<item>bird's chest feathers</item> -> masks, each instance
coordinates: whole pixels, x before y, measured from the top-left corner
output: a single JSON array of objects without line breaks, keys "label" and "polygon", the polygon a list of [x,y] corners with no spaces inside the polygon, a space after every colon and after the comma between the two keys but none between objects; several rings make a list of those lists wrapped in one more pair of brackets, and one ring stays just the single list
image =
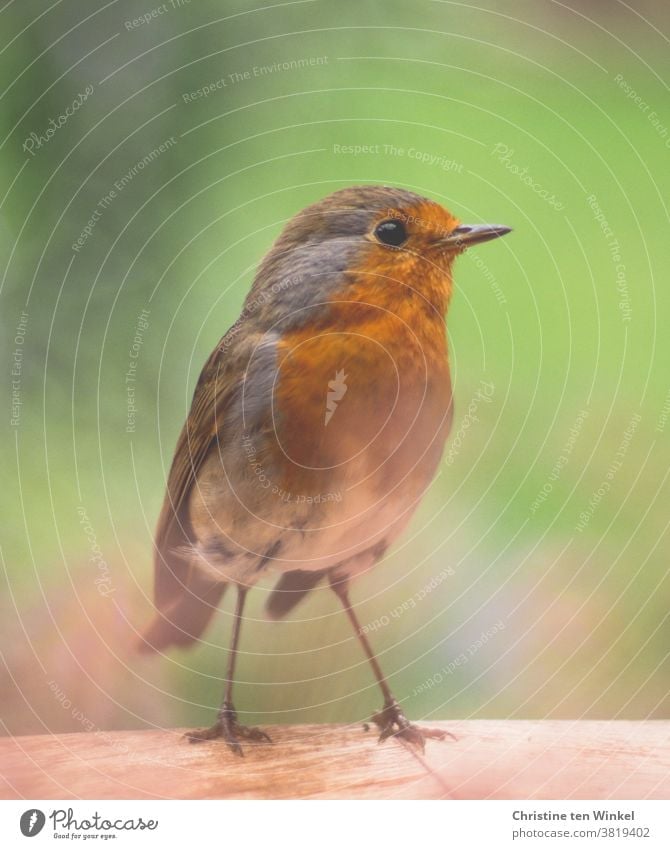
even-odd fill
[{"label": "bird's chest feathers", "polygon": [[367,475],[374,485],[384,488],[410,475],[422,479],[431,477],[448,432],[451,416],[451,389],[443,322],[436,321],[424,327],[410,324],[396,315],[354,324],[287,336],[282,343],[274,399],[277,445],[283,457],[278,462],[294,486],[317,480],[337,478],[352,486]]}]

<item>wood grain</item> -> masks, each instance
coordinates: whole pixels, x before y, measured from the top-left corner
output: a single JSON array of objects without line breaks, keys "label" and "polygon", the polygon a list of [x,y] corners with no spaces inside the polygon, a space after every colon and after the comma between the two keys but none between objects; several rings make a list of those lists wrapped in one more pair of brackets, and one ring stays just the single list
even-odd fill
[{"label": "wood grain", "polygon": [[4,738],[0,740],[0,796],[7,798],[58,799],[208,799],[212,798],[259,799],[417,799],[459,798],[464,799],[670,799],[670,722],[481,721],[431,723],[455,734],[456,740],[428,741],[424,757],[393,740],[378,745],[374,731],[357,726],[331,725],[278,726],[268,729],[274,745],[246,745],[244,758],[237,757],[221,742],[192,745],[183,739],[181,730],[87,733]]}]

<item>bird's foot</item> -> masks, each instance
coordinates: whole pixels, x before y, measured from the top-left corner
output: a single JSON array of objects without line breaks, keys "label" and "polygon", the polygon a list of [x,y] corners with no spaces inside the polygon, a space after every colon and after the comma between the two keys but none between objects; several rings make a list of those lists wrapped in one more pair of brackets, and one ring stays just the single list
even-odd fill
[{"label": "bird's foot", "polygon": [[237,720],[237,713],[232,705],[224,703],[219,712],[216,722],[210,728],[190,731],[184,735],[191,743],[195,743],[222,738],[233,752],[239,756],[243,756],[244,752],[240,743],[240,739],[256,742],[272,743],[271,739],[267,733],[258,728],[249,727],[239,724]]},{"label": "bird's foot", "polygon": [[391,737],[399,739],[423,752],[426,739],[444,739],[448,737],[456,738],[449,732],[441,730],[419,727],[409,722],[397,702],[394,700],[385,704],[381,711],[372,716],[372,720],[381,731],[379,739],[380,743]]}]

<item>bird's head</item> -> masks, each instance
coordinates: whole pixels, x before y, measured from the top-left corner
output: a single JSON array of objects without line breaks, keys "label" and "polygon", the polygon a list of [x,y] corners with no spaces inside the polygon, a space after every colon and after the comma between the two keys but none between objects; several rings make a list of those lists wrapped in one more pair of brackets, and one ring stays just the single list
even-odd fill
[{"label": "bird's head", "polygon": [[364,302],[388,309],[422,300],[428,308],[444,316],[452,291],[451,269],[454,259],[467,248],[506,234],[511,228],[501,225],[464,225],[439,203],[406,190],[380,186],[355,186],[340,190],[305,208],[288,222],[261,266],[248,300],[257,298],[261,292],[270,293],[277,308],[298,315],[305,310],[313,314],[314,305],[343,299]]}]

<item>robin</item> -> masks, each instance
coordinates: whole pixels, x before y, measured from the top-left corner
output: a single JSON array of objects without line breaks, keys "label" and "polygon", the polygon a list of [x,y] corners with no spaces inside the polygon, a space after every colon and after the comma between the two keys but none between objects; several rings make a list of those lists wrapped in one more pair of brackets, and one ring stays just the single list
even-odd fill
[{"label": "robin", "polygon": [[333,193],[292,217],[262,262],[239,317],[209,357],[198,380],[189,414],[177,443],[155,539],[155,616],[140,644],[147,652],[191,644],[201,636],[229,584],[237,593],[223,700],[214,726],[185,735],[193,742],[222,738],[236,754],[242,754],[241,740],[270,741],[265,731],[240,725],[231,697],[243,609],[248,590],[272,572],[280,576],[266,603],[269,617],[282,618],[321,581],[327,581],[343,605],[383,693],[383,708],[373,717],[383,741],[392,735],[423,749],[425,738],[443,734],[411,725],[394,698],[349,599],[350,581],[376,564],[402,532],[435,474],[450,428],[453,412],[445,318],[452,292],[452,262],[466,248],[507,234],[511,228],[498,225],[463,225],[440,204],[401,188],[356,185]]}]

